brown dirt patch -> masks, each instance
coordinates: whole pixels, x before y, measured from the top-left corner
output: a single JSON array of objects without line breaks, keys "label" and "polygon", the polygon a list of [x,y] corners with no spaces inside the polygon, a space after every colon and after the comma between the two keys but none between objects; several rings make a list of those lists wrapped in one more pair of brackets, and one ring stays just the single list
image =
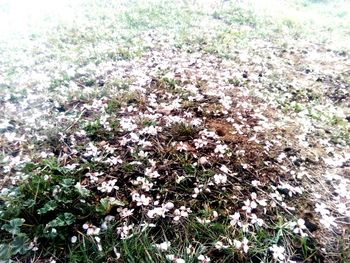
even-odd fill
[{"label": "brown dirt patch", "polygon": [[223,120],[208,120],[207,124],[209,128],[210,129],[216,132],[217,135],[220,136],[223,141],[227,142],[240,143],[246,140],[247,140],[247,138],[238,134],[235,134],[232,126],[233,125],[228,122]]}]

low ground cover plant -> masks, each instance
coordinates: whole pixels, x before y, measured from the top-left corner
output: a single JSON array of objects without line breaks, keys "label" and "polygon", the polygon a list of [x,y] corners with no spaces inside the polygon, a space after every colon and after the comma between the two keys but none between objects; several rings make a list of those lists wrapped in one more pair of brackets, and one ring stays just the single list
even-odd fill
[{"label": "low ground cover plant", "polygon": [[[347,262],[349,255],[349,181],[346,176],[348,170],[349,128],[348,117],[349,89],[348,52],[326,37],[324,25],[314,34],[325,37],[321,43],[311,38],[312,20],[284,18],[250,4],[212,2],[211,6],[163,1],[144,4],[88,1],[74,4],[70,8],[79,7],[87,17],[77,17],[73,24],[47,19],[47,27],[57,29],[55,34],[32,33],[20,46],[13,38],[2,41],[0,47],[10,59],[0,64],[0,146],[1,189],[0,194],[0,262],[313,262]],[[292,1],[287,4],[295,12],[302,14],[316,12],[323,4],[329,8],[327,15],[346,4],[339,0],[336,5],[311,1]],[[333,22],[340,27],[331,32],[343,34],[348,28],[335,17]]]}]

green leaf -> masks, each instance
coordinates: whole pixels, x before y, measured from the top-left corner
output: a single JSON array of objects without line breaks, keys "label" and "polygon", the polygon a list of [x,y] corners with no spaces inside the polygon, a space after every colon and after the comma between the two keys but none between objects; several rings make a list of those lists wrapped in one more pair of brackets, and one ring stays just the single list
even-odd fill
[{"label": "green leaf", "polygon": [[33,207],[36,203],[34,199],[27,199],[27,200],[23,202],[23,206],[29,208]]},{"label": "green leaf", "polygon": [[8,224],[4,224],[1,229],[6,231],[12,234],[12,235],[16,235],[20,233],[20,227],[25,221],[24,219],[20,218],[17,218],[10,220]]},{"label": "green leaf", "polygon": [[58,227],[70,225],[74,223],[75,221],[75,216],[71,213],[63,213],[65,214],[61,214],[53,220],[48,223],[47,226],[48,227]]},{"label": "green leaf", "polygon": [[80,196],[85,197],[91,196],[90,195],[90,191],[84,187],[79,184],[76,184],[75,187],[78,192]]},{"label": "green leaf", "polygon": [[65,180],[64,178],[60,184],[63,188],[68,188],[72,187],[75,183],[75,180],[71,178],[65,178]]},{"label": "green leaf", "polygon": [[26,163],[22,169],[23,172],[25,173],[29,173],[33,171],[37,167],[35,163],[29,162],[27,163]]},{"label": "green leaf", "polygon": [[67,178],[63,179],[60,183],[60,187],[61,186],[63,192],[67,194],[71,194],[72,192],[75,188],[74,189],[75,180],[71,178]]},{"label": "green leaf", "polygon": [[11,249],[9,244],[0,244],[0,261],[3,262],[9,262],[11,255]]},{"label": "green leaf", "polygon": [[40,214],[44,214],[50,211],[52,211],[56,209],[57,207],[57,202],[55,200],[51,200],[49,201],[41,208],[37,210],[37,212],[40,216]]},{"label": "green leaf", "polygon": [[108,198],[109,200],[110,205],[115,206],[124,206],[125,204],[123,202],[113,198],[114,199]]},{"label": "green leaf", "polygon": [[114,198],[108,197],[104,198],[103,197],[100,201],[100,205],[96,208],[96,211],[100,213],[105,214],[109,213],[109,212],[113,206],[124,206],[124,203]]},{"label": "green leaf", "polygon": [[14,254],[14,255],[18,253],[23,255],[24,254],[29,250],[29,238],[25,235],[20,235],[15,237],[12,243],[12,254]]},{"label": "green leaf", "polygon": [[48,239],[53,239],[57,237],[58,233],[57,234],[57,229],[55,228],[45,228],[43,231],[43,237],[50,238]]}]

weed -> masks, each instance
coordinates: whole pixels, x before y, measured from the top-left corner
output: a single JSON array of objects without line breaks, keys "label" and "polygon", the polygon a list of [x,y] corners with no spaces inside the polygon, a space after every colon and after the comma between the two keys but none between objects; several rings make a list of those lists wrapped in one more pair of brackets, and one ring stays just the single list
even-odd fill
[{"label": "weed", "polygon": [[[6,59],[0,66],[1,83],[0,162],[2,190],[0,194],[0,261],[34,261],[33,256],[39,256],[38,261],[85,262],[208,262],[210,257],[212,262],[267,262],[286,259],[315,262],[324,260],[318,241],[301,235],[309,232],[302,223],[298,230],[293,227],[304,208],[289,206],[304,202],[299,175],[314,170],[292,154],[295,148],[310,147],[314,140],[327,145],[324,150],[337,156],[336,152],[349,142],[348,124],[341,114],[332,114],[343,106],[347,93],[335,94],[336,106],[328,108],[321,84],[318,94],[314,89],[313,70],[339,72],[345,64],[346,53],[326,52],[323,46],[314,46],[315,41],[336,42],[330,35],[346,36],[348,23],[345,4],[330,5],[330,1],[285,1],[282,9],[278,0],[266,6],[261,0],[258,7],[250,3],[226,1],[216,6],[198,7],[206,1],[195,1],[193,8],[188,2],[158,1],[143,3],[132,1],[88,1],[76,5],[80,15],[63,22],[54,16],[44,18],[46,29],[38,27],[18,37],[1,38],[0,51]],[[344,262],[349,256],[348,239],[343,239],[337,244],[338,254],[334,257]],[[336,66],[306,60],[314,55],[312,51],[338,61]],[[308,133],[288,133],[285,125],[293,117]],[[313,18],[324,4],[331,9],[320,13],[322,20],[315,24]],[[325,141],[312,131],[324,129]],[[299,17],[286,16],[285,11],[298,11]],[[283,151],[283,142],[293,151]],[[346,73],[341,84],[349,82]],[[299,144],[294,145],[292,138],[298,138]],[[324,209],[326,216],[335,211]],[[305,9],[297,9],[304,2]]]},{"label": "weed", "polygon": [[[94,140],[108,140],[113,138],[113,134],[106,130],[100,122],[101,121],[97,120],[92,122],[88,122],[84,125],[84,129],[89,137]],[[118,126],[118,124],[116,122],[113,126],[113,128],[117,128]]]},{"label": "weed", "polygon": [[[96,214],[89,190],[77,187],[78,177],[60,166],[58,161],[53,158],[36,164],[28,164],[22,169],[29,175],[28,179],[2,193],[1,215],[2,229],[1,235],[3,241],[10,243],[11,236],[4,231],[12,233],[12,240],[11,253],[2,256],[1,260],[7,260],[18,253],[23,254],[29,250],[28,240],[38,239],[39,242],[48,242],[47,249],[58,247],[65,246],[67,240],[75,227],[75,224],[81,220],[90,216],[93,218]],[[14,228],[11,231],[7,224]]]},{"label": "weed", "polygon": [[177,122],[172,125],[169,132],[172,138],[179,141],[183,140],[184,141],[194,138],[197,133],[197,129],[193,126],[182,122]]}]

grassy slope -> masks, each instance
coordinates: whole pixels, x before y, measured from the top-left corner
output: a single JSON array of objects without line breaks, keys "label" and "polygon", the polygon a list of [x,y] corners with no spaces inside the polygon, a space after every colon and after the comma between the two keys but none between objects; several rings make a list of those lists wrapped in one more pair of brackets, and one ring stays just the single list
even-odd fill
[{"label": "grassy slope", "polygon": [[[19,210],[14,213],[2,206],[4,220],[22,216],[28,224],[45,226],[55,218],[50,214],[38,215],[37,210],[45,205],[46,199],[57,200],[52,197],[56,186],[67,187],[64,195],[57,197],[65,201],[50,208],[57,213],[69,212],[76,216],[74,224],[62,223],[62,237],[57,236],[40,228],[34,233],[24,224],[21,229],[31,240],[39,234],[39,252],[27,256],[58,259],[64,254],[73,262],[116,260],[114,248],[121,253],[121,260],[131,262],[163,260],[168,253],[195,263],[201,254],[210,256],[214,262],[223,261],[273,260],[269,247],[275,244],[285,247],[287,257],[311,261],[347,259],[346,235],[338,235],[339,243],[333,248],[321,243],[327,233],[319,222],[322,217],[313,211],[315,202],[330,202],[328,208],[341,222],[343,216],[331,200],[333,188],[323,199],[314,199],[313,193],[317,191],[310,182],[323,182],[319,175],[324,172],[322,157],[340,158],[349,142],[348,109],[348,94],[349,80],[347,46],[349,33],[346,1],[333,1],[322,3],[306,1],[246,4],[228,3],[214,3],[210,6],[154,1],[141,4],[135,2],[85,1],[76,3],[60,13],[48,6],[40,6],[48,15],[36,16],[37,9],[31,10],[36,19],[19,23],[19,27],[2,33],[0,47],[3,59],[1,65],[1,142],[3,150],[4,188],[9,186],[9,177],[20,186],[21,195],[10,201]],[[147,151],[158,163],[157,168],[162,176],[153,191],[144,193],[155,200],[159,194],[161,202],[170,201],[178,208],[183,205],[192,209],[190,216],[175,224],[171,222],[176,213],[173,209],[164,220],[148,220],[146,206],[137,206],[130,198],[130,193],[141,190],[130,183],[149,166],[147,158],[141,157],[139,146],[132,152],[116,143],[129,133],[120,127],[120,118],[137,118],[137,130],[154,125],[164,128],[160,135],[148,137],[157,147]],[[263,227],[251,224],[251,215],[241,209],[251,192],[258,192],[259,197],[273,201],[269,180],[277,187],[280,181],[292,184],[292,191],[302,185],[306,190],[295,203],[281,187],[286,204],[296,206],[296,212],[288,212],[284,206],[270,207],[266,216],[261,206],[254,212],[266,221]],[[249,154],[242,157],[222,159],[208,154],[215,149],[217,142],[209,140],[209,149],[198,150],[197,155],[209,158],[210,165],[192,166],[200,161],[191,152],[177,152],[174,143],[186,142],[193,148],[193,139],[203,127],[216,131],[234,154],[242,150]],[[99,183],[88,183],[86,172],[101,171],[118,179],[119,192],[110,192],[124,202],[124,206],[136,211],[130,219],[122,218],[112,203],[102,203],[100,199],[109,195],[96,189]],[[116,148],[124,163],[111,168],[93,158],[83,156],[90,141],[106,153],[105,144]],[[242,179],[230,178],[224,188],[210,186],[212,193],[195,198],[190,196],[197,185],[214,184],[213,177],[223,163]],[[98,227],[106,214],[116,215],[117,219],[108,230],[101,232],[103,251],[98,250],[98,240],[86,234],[82,226],[87,221]],[[244,128],[244,138],[229,135],[232,128],[219,121],[228,117],[238,120],[238,125],[263,126],[259,133]],[[286,223],[304,218],[309,228],[317,224],[317,232],[308,232],[310,239],[293,234]],[[177,126],[166,121],[167,109],[174,99],[182,99],[180,108],[170,114],[182,118],[183,125]],[[140,111],[149,114],[145,107],[155,107],[147,100],[152,92],[157,95],[155,111],[165,116],[154,119],[136,117]],[[200,118],[198,106],[203,107],[206,120],[197,128],[187,127],[186,111]],[[124,223],[133,225],[135,236],[121,241],[119,227]],[[242,215],[241,224],[250,224],[248,233],[240,226],[230,226],[230,216],[239,211]],[[169,252],[164,253],[154,248],[154,244],[170,239],[172,245]],[[274,144],[266,155],[262,148],[265,144],[245,141],[255,135],[260,142],[270,141]],[[242,240],[248,237],[250,249],[247,254],[232,241]],[[83,211],[73,210],[80,197],[92,206]],[[234,108],[224,113],[222,98],[232,97]],[[146,220],[158,226],[139,233],[139,223]],[[183,186],[169,177],[174,171],[188,179]],[[90,197],[76,192],[74,184],[78,181],[90,192]],[[262,187],[251,186],[252,172],[262,182]],[[188,97],[197,93],[206,97],[187,104]],[[64,245],[73,234],[79,241],[68,248]],[[301,172],[308,175],[299,181],[287,179]],[[279,163],[279,155],[284,148],[289,158]],[[122,109],[128,106],[136,107],[138,112],[128,113]],[[229,247],[222,250],[214,247],[218,240]],[[33,178],[23,185],[19,183],[26,174]],[[3,239],[10,243],[13,238],[3,230]],[[25,166],[23,174],[15,173],[28,161],[34,164]],[[78,163],[78,168],[72,171],[63,166]],[[46,250],[40,244],[46,240],[53,240]],[[30,30],[12,34],[26,24]],[[188,90],[187,84],[194,84],[199,91]],[[196,218],[211,220],[210,224],[199,223]],[[129,165],[133,161],[141,161],[141,167]],[[20,203],[33,198],[35,205]],[[2,6],[4,12],[12,8],[9,3]],[[198,68],[189,65],[199,59]],[[88,136],[76,135],[83,129]],[[137,87],[145,87],[147,91],[139,91]],[[13,140],[9,134],[14,131],[16,135]],[[158,64],[155,70],[150,61]],[[47,158],[43,151],[54,156]],[[248,106],[236,103],[246,101]],[[252,170],[243,167],[246,162]],[[2,252],[11,253],[2,246]],[[10,198],[5,192],[2,199]],[[192,73],[180,72],[182,68]],[[320,250],[325,245],[327,253]],[[46,174],[51,178],[47,184]],[[40,194],[35,189],[42,187]],[[219,212],[218,219],[213,211]],[[167,159],[169,164],[161,165]]]}]

